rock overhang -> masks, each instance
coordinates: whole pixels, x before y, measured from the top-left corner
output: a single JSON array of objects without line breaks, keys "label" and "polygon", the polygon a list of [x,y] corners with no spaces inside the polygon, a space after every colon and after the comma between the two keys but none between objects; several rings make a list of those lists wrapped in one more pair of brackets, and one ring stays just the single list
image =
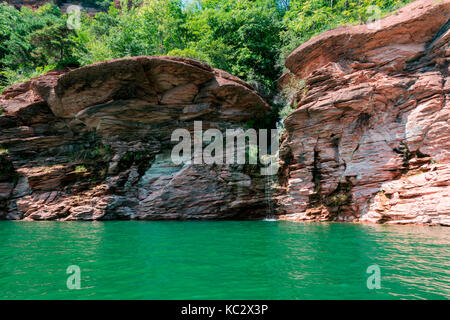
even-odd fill
[{"label": "rock overhang", "polygon": [[[87,116],[95,116],[95,110],[103,110],[103,117],[108,117],[107,111],[109,105],[110,117],[128,120],[126,116],[127,111],[122,109],[136,108],[140,110],[141,119],[131,119],[136,122],[149,123],[153,122],[158,123],[164,122],[164,118],[152,117],[153,112],[165,113],[167,121],[189,121],[195,119],[203,119],[241,123],[253,118],[263,117],[271,108],[253,88],[238,78],[200,62],[191,59],[171,57],[143,56],[101,62],[71,70],[55,71],[7,89],[1,98],[6,113],[14,113],[31,102],[46,102],[56,117],[70,120],[87,121]],[[144,116],[147,107],[149,117]],[[120,108],[122,102],[124,107]]]},{"label": "rock overhang", "polygon": [[223,132],[228,129],[245,127],[247,120],[264,117],[271,107],[251,86],[238,78],[192,59],[169,57],[144,56],[105,61],[75,69],[55,70],[44,75],[7,88],[0,97],[0,102],[5,112],[0,117],[0,145],[8,149],[7,160],[13,163],[6,182],[0,181],[0,218],[36,220],[183,219],[224,219],[236,217],[252,218],[265,216],[267,203],[264,197],[264,182],[257,169],[252,170],[242,165],[209,165],[175,164],[171,161],[172,135],[177,128],[194,132],[195,121],[202,121],[202,129],[216,128]]},{"label": "rock overhang", "polygon": [[286,132],[280,149],[283,186],[278,202],[280,211],[287,214],[281,218],[290,220],[351,221],[402,224],[410,223],[440,225],[450,225],[449,176],[450,142],[450,1],[417,0],[374,24],[345,27],[325,32],[300,46],[287,58],[286,66],[289,70],[279,80],[279,87],[289,90],[293,110],[284,121]]},{"label": "rock overhang", "polygon": [[[370,24],[340,27],[325,32],[307,41],[292,52],[287,58],[285,64],[289,72],[284,74],[279,81],[282,86],[289,77],[289,73],[295,74],[298,78],[307,78],[313,71],[322,67],[329,63],[343,60],[358,61],[362,63],[370,63],[380,64],[381,61],[377,61],[377,56],[386,56],[386,50],[391,50],[398,65],[403,65],[405,61],[412,59],[426,49],[426,45],[430,45],[440,29],[450,20],[450,0],[422,0],[412,2],[387,16]],[[361,68],[367,67],[362,64]]]}]

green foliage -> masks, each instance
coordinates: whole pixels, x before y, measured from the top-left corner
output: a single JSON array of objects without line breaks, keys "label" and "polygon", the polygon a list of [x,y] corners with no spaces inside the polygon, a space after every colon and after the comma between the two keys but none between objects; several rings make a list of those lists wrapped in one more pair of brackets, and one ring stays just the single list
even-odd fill
[{"label": "green foliage", "polygon": [[83,165],[80,165],[76,166],[76,167],[74,171],[76,173],[83,173],[87,172],[87,168]]},{"label": "green foliage", "polygon": [[[67,27],[67,17],[55,4],[47,4],[34,11],[24,6],[20,11],[5,4],[0,4],[0,89],[15,82],[24,81],[54,68],[69,66],[79,66],[109,59],[143,55],[163,55],[187,57],[202,61],[240,77],[252,84],[270,102],[276,94],[276,81],[282,72],[285,58],[298,46],[321,32],[342,25],[355,24],[377,19],[412,0],[189,0],[122,0],[118,9],[111,0],[80,0],[80,4],[85,7],[95,7],[101,9],[94,17],[82,12],[80,28],[74,31]],[[291,104],[273,104],[275,111],[262,122],[253,124],[260,126],[272,125],[292,111]],[[291,92],[284,96],[289,101],[293,101],[301,86],[300,82],[292,85]]]},{"label": "green foliage", "polygon": [[184,49],[184,27],[185,16],[182,7],[182,1],[168,0],[160,0],[144,1],[142,6],[129,5],[127,0],[121,2],[122,10],[111,6],[107,12],[100,12],[93,18],[83,14],[81,28],[73,39],[75,43],[74,54],[82,65],[114,58],[144,55],[166,55],[171,51],[177,49]]},{"label": "green foliage", "polygon": [[0,80],[0,92],[5,88],[10,85],[17,83],[28,81],[32,78],[37,77],[50,71],[58,67],[51,64],[43,67],[36,67],[36,69],[27,68],[12,70],[7,68],[0,72],[0,79],[4,79],[2,84]]},{"label": "green foliage", "polygon": [[147,170],[150,166],[154,156],[145,151],[129,151],[122,156],[119,162],[118,167],[119,171],[129,170],[133,165],[137,166],[138,173],[143,176]]},{"label": "green foliage", "polygon": [[75,147],[71,155],[72,160],[77,161],[87,161],[102,162],[106,162],[110,160],[112,156],[112,152],[110,146],[106,146],[101,143],[97,141],[93,141],[88,147],[83,145]]},{"label": "green foliage", "polygon": [[304,90],[306,84],[304,79],[299,78],[292,74],[290,74],[291,76],[289,83],[285,86],[282,92],[282,95],[288,100],[295,102],[296,95],[303,90]]},{"label": "green foliage", "polygon": [[328,201],[328,205],[332,206],[333,207],[338,207],[344,205],[348,203],[349,199],[348,195],[344,194],[338,194],[336,195],[331,197]]},{"label": "green foliage", "polygon": [[284,121],[288,115],[294,111],[295,109],[293,105],[289,103],[287,103],[279,110],[278,114],[279,116],[280,122]]},{"label": "green foliage", "polygon": [[288,84],[284,88],[282,92],[283,102],[282,106],[279,109],[278,113],[278,117],[281,124],[286,117],[296,109],[298,95],[306,92],[305,86],[306,84],[304,80],[295,76],[291,74],[291,78]]},{"label": "green foliage", "polygon": [[197,51],[196,49],[192,48],[186,48],[184,49],[174,49],[167,53],[167,56],[174,56],[188,58],[195,59],[209,64],[213,64],[212,63],[208,55],[201,51]]},{"label": "green foliage", "polygon": [[289,9],[286,13],[283,19],[284,30],[280,33],[283,45],[281,51],[281,56],[283,60],[297,47],[314,36],[324,31],[343,25],[349,25],[370,22],[381,18],[390,12],[412,1],[413,0],[311,0],[307,1],[301,0],[290,0]]},{"label": "green foliage", "polygon": [[56,5],[49,3],[34,11],[26,7],[24,7],[19,11],[1,2],[0,7],[0,89],[15,82],[24,81],[56,66],[64,66],[69,64],[77,65],[70,53],[74,44],[70,39],[72,31],[67,28],[65,15],[61,14],[60,10]]},{"label": "green foliage", "polygon": [[274,81],[281,72],[277,67],[277,62],[279,55],[280,39],[279,35],[282,29],[280,12],[277,10],[276,1],[258,0],[243,0],[239,1],[231,0],[218,1],[208,0],[194,2],[187,10],[187,46],[205,54],[212,65],[242,78],[254,84],[265,93],[270,93],[269,89],[274,89]]}]

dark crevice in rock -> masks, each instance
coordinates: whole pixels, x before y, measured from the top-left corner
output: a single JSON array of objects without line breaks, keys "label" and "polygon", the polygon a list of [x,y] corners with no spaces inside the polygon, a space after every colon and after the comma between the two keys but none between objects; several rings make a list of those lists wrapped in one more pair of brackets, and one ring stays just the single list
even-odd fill
[{"label": "dark crevice in rock", "polygon": [[426,47],[425,50],[429,50],[441,36],[445,34],[450,28],[450,18],[439,30],[435,35],[434,37]]},{"label": "dark crevice in rock", "polygon": [[318,150],[314,150],[314,161],[312,171],[312,181],[314,184],[314,192],[310,197],[310,205],[311,207],[315,207],[321,204],[322,200],[321,193],[321,180],[320,163],[320,159]]},{"label": "dark crevice in rock", "polygon": [[327,207],[329,212],[331,212],[334,216],[334,217],[339,215],[345,206],[351,204],[352,199],[352,195],[351,191],[353,186],[349,179],[347,177],[345,182],[340,182],[335,190],[331,193],[325,196],[323,202]]},{"label": "dark crevice in rock", "polygon": [[[264,119],[271,107],[249,86],[237,78],[190,59],[161,57],[135,57],[102,62],[72,70],[48,73],[29,82],[6,89],[0,100],[1,105],[5,107],[5,114],[0,115],[0,141],[9,152],[9,156],[20,175],[21,183],[14,198],[9,199],[11,185],[0,185],[1,210],[9,210],[6,214],[12,219],[44,220],[165,219],[230,219],[236,217],[250,219],[267,215],[267,202],[264,197],[265,183],[258,166],[216,166],[176,165],[165,155],[174,145],[170,139],[175,129],[185,129],[192,133],[194,120],[204,120],[203,130],[216,127],[225,135],[225,130],[246,126],[264,128],[268,123]],[[11,204],[5,207],[4,197],[8,198]]]},{"label": "dark crevice in rock", "polygon": [[360,113],[356,121],[356,128],[357,128],[361,129],[366,128],[369,126],[371,115],[367,113]]},{"label": "dark crevice in rock", "polygon": [[412,155],[406,143],[402,142],[398,147],[393,149],[394,152],[402,156],[403,164],[402,168],[401,169],[402,172],[407,172],[409,168],[409,160],[411,159]]},{"label": "dark crevice in rock", "polygon": [[14,182],[14,184],[17,180],[17,173],[12,162],[7,155],[0,154],[0,182]]},{"label": "dark crevice in rock", "polygon": [[136,152],[130,151],[132,152],[126,152],[121,158],[119,162],[118,167],[120,172],[124,171],[132,167],[132,166],[136,166],[139,174],[139,176],[143,176],[149,167],[150,169],[151,164],[154,159],[154,155],[146,151],[134,151]]},{"label": "dark crevice in rock", "polygon": [[[448,48],[450,3],[446,1],[420,0],[412,3],[394,15],[386,17],[383,21],[383,29],[375,31],[363,25],[336,29],[319,35],[296,49],[287,59],[286,66],[289,70],[280,80],[280,87],[289,88],[289,78],[301,77],[309,86],[296,111],[288,115],[285,141],[296,144],[292,157],[298,160],[303,153],[301,146],[305,145],[311,153],[303,163],[289,165],[283,172],[286,192],[280,199],[282,219],[293,221],[322,221],[326,220],[400,223],[449,224],[447,206],[436,205],[447,193],[449,148],[446,137],[448,130],[448,77],[450,73]],[[387,190],[386,196],[379,195],[380,188]],[[320,143],[313,145],[316,138],[321,137]],[[281,160],[285,161],[285,153],[280,152]],[[416,198],[421,204],[419,209],[415,204]],[[425,175],[429,170],[434,173]]]}]

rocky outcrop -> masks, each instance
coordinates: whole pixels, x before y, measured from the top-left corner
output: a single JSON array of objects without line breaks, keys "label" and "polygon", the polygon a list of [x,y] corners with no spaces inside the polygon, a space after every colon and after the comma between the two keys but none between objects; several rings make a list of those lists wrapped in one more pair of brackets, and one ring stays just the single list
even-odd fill
[{"label": "rocky outcrop", "polygon": [[423,0],[414,2],[382,20],[368,25],[339,28],[316,37],[296,49],[287,59],[286,65],[289,70],[280,80],[280,84],[292,99],[294,110],[284,122],[286,130],[280,152],[283,166],[281,177],[285,192],[278,198],[281,220],[319,220],[431,224],[450,225],[450,15],[450,1]]},{"label": "rocky outcrop", "polygon": [[[23,7],[27,7],[34,10],[40,7],[50,3],[56,4],[58,6],[62,13],[67,13],[69,8],[69,13],[74,11],[74,7],[70,8],[72,6],[76,6],[80,7],[81,11],[88,14],[88,15],[93,16],[100,11],[104,11],[108,8],[102,8],[101,5],[97,6],[93,3],[89,3],[88,5],[84,4],[83,1],[73,1],[66,2],[63,0],[6,0],[7,4],[14,7],[19,10]],[[116,7],[119,8],[121,7],[115,3]]]},{"label": "rocky outcrop", "polygon": [[4,111],[0,118],[0,217],[6,219],[47,220],[164,219],[192,219],[257,218],[266,214],[267,203],[264,198],[264,181],[254,165],[196,165],[188,163],[177,165],[170,160],[170,152],[174,144],[171,140],[171,134],[176,129],[194,130],[194,121],[202,120],[204,130],[214,128],[223,131],[230,128],[241,128],[248,120],[263,117],[270,107],[249,85],[227,73],[190,59],[162,57],[136,57],[103,62],[73,70],[52,71],[42,76],[6,89],[0,97],[0,104]]},{"label": "rocky outcrop", "polygon": [[136,57],[103,62],[77,69],[56,71],[6,89],[0,97],[0,191],[0,218],[34,220],[181,219],[254,219],[267,216],[274,207],[279,219],[295,221],[347,221],[372,223],[450,225],[450,1],[419,0],[380,21],[367,25],[338,28],[314,38],[296,49],[286,60],[288,71],[279,81],[294,110],[284,121],[285,129],[280,150],[279,191],[272,200],[271,177],[262,177],[257,165],[217,165],[175,164],[170,158],[172,132],[178,128],[194,132],[194,121],[202,120],[203,130],[213,128],[223,132],[227,129],[244,127],[247,121],[265,117],[270,108],[251,86],[227,73],[190,59],[162,57]]}]

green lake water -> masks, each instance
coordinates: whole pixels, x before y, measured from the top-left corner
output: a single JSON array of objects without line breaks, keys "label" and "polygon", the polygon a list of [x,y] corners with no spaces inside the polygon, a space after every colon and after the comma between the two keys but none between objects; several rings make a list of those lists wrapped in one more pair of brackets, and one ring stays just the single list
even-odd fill
[{"label": "green lake water", "polygon": [[[256,221],[192,222],[138,222],[132,221],[94,222],[15,222],[1,221],[0,226],[0,299],[450,299],[450,228],[407,226],[393,226],[326,223],[320,224]],[[66,283],[69,276],[66,272],[69,265],[78,265],[81,271],[81,290],[68,290]],[[381,272],[381,289],[369,289],[367,267],[378,264]]]}]

